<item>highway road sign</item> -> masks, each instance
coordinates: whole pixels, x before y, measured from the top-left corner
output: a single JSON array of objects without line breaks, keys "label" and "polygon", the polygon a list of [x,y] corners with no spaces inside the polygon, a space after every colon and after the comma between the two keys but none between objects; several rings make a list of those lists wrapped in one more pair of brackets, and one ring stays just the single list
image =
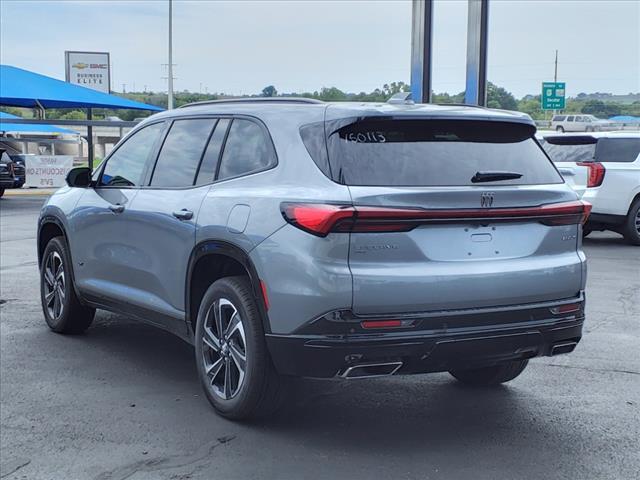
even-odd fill
[{"label": "highway road sign", "polygon": [[542,87],[541,104],[542,110],[560,110],[565,108],[565,82],[543,82]]}]

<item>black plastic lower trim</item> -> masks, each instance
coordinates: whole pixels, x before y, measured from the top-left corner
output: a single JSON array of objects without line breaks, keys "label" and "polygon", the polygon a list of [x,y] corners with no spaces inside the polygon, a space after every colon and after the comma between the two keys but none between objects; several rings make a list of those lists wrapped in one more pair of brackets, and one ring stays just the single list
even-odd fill
[{"label": "black plastic lower trim", "polygon": [[596,227],[599,225],[621,225],[625,222],[626,216],[622,215],[602,214],[592,213],[589,217],[585,227],[590,228]]},{"label": "black plastic lower trim", "polygon": [[446,371],[455,368],[484,366],[506,361],[550,355],[554,345],[570,342],[580,342],[585,313],[582,307],[579,311],[556,318],[550,313],[545,319],[477,326],[468,325],[444,329],[396,332],[390,331],[365,334],[361,333],[337,335],[266,335],[267,344],[276,368],[281,374],[297,376],[327,378],[335,376],[349,367],[362,363],[398,361],[404,363],[397,373],[420,373]]}]

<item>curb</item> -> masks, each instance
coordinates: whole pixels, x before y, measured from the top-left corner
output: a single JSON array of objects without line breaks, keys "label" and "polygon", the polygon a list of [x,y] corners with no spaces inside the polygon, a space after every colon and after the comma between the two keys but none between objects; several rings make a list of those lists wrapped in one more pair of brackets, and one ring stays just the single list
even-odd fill
[{"label": "curb", "polygon": [[48,196],[52,194],[57,190],[53,189],[48,189],[26,188],[21,188],[19,189],[6,189],[4,193],[4,197],[13,196]]}]

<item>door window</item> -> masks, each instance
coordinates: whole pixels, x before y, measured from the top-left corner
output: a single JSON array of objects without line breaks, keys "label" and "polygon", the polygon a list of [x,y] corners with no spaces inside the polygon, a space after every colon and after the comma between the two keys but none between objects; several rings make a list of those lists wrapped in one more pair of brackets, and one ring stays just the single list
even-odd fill
[{"label": "door window", "polygon": [[568,122],[573,122],[574,120],[574,116],[568,116],[567,119]]},{"label": "door window", "polygon": [[129,187],[140,186],[143,180],[146,162],[154,149],[156,143],[164,127],[164,123],[156,123],[143,128],[132,135],[110,156],[100,178],[99,186],[122,187]]},{"label": "door window", "polygon": [[162,187],[185,187],[194,185],[196,173],[206,145],[216,120],[210,118],[190,119],[174,120],[161,149],[151,180],[151,186]]},{"label": "door window", "polygon": [[225,179],[266,169],[276,164],[276,157],[270,140],[261,126],[252,121],[244,119],[234,119],[231,125],[225,145],[217,179]]}]

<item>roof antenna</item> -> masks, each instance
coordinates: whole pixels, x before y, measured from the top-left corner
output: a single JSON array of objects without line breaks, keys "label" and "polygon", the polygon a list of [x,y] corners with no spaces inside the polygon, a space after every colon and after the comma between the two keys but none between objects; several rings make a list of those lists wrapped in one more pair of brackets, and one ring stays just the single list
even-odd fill
[{"label": "roof antenna", "polygon": [[411,98],[411,92],[398,92],[389,98],[386,103],[391,104],[414,104],[414,102]]}]

